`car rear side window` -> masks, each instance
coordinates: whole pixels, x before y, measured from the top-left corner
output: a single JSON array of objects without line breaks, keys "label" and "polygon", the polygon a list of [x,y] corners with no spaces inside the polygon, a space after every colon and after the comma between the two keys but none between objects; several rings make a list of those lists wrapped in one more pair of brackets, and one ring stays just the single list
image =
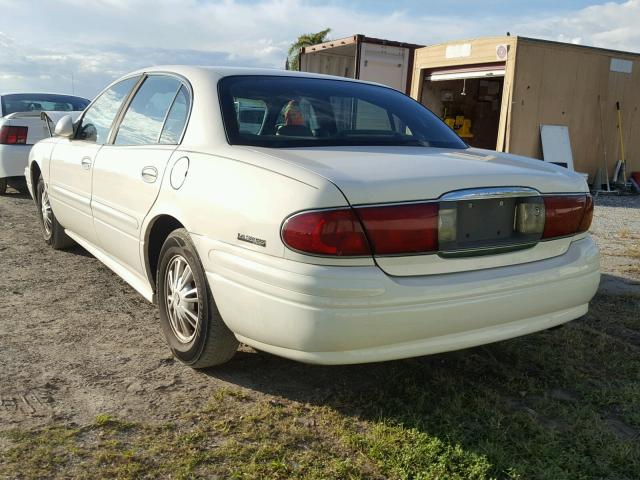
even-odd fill
[{"label": "car rear side window", "polygon": [[190,107],[190,97],[188,89],[183,85],[178,92],[167,116],[165,122],[160,138],[159,144],[178,144],[183,131],[185,127]]},{"label": "car rear side window", "polygon": [[134,145],[157,144],[167,115],[175,97],[182,85],[178,79],[163,75],[150,75],[138,90],[127,109],[119,128],[114,144],[119,145]]},{"label": "car rear side window", "polygon": [[84,115],[78,128],[76,138],[82,140],[103,144],[107,142],[110,130],[113,123],[123,102],[127,97],[132,88],[138,81],[139,77],[131,77],[117,83],[101,94],[87,110]]},{"label": "car rear side window", "polygon": [[11,94],[5,95],[0,98],[2,114],[7,115],[18,112],[41,111],[80,111],[84,110],[90,101],[80,97],[66,95],[50,94],[33,94],[25,93],[23,94]]}]

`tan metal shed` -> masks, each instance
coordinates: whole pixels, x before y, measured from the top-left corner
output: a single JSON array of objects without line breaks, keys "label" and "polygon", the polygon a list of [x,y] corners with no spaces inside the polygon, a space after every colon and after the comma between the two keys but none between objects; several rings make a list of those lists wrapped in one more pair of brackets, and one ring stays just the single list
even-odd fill
[{"label": "tan metal shed", "polygon": [[411,82],[413,71],[414,50],[423,46],[414,44],[370,37],[360,34],[356,34],[351,36],[301,48],[299,52],[299,63],[301,71],[326,74],[377,82],[384,84],[408,94],[411,90]]},{"label": "tan metal shed", "polygon": [[[459,130],[471,145],[533,157],[542,158],[540,124],[566,125],[569,130],[575,170],[588,173],[592,180],[598,168],[602,167],[606,148],[609,178],[613,173],[616,161],[620,159],[621,152],[617,121],[616,101],[620,103],[627,171],[640,171],[640,54],[513,36],[501,36],[458,41],[416,49],[411,95],[439,115],[465,118],[471,123]],[[462,127],[462,120],[458,119],[456,127]]]}]

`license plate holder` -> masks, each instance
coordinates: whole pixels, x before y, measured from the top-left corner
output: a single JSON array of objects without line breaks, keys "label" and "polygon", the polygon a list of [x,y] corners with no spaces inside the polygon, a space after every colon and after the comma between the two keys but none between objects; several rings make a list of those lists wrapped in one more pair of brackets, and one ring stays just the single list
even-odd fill
[{"label": "license plate holder", "polygon": [[456,223],[456,238],[441,242],[439,248],[441,255],[446,256],[453,254],[478,255],[531,247],[539,240],[539,235],[525,235],[515,230],[516,205],[523,199],[516,197],[506,197],[504,198],[470,199],[440,202],[440,210],[447,210],[455,209]]}]

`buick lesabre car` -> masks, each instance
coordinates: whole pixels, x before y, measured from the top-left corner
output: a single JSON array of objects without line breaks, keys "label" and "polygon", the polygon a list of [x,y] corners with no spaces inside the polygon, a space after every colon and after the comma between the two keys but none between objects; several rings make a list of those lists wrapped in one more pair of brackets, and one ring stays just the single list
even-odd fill
[{"label": "buick lesabre car", "polygon": [[44,240],[56,250],[77,242],[159,307],[162,330],[175,357],[197,369],[229,361],[241,342],[267,352],[305,362],[331,364],[370,362],[424,355],[493,342],[553,327],[584,315],[599,283],[599,252],[588,233],[594,205],[581,176],[541,161],[471,148],[425,107],[391,88],[345,79],[283,71],[179,66],[153,68],[129,74],[106,88],[74,123],[68,116],[57,122],[54,138],[43,140],[33,148],[26,174],[43,223]]}]

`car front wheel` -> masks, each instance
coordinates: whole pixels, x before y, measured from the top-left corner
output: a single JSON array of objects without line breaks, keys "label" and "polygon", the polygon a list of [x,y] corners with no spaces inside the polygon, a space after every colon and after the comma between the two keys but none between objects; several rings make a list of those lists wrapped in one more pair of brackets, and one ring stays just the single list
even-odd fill
[{"label": "car front wheel", "polygon": [[175,357],[194,368],[203,368],[221,364],[231,359],[237,350],[239,343],[233,334],[224,323],[216,306],[205,276],[204,270],[186,229],[178,229],[171,233],[162,247],[157,274],[157,295],[161,325],[166,339]]},{"label": "car front wheel", "polygon": [[49,198],[47,186],[40,175],[37,185],[36,194],[39,218],[40,218],[45,242],[53,248],[57,250],[66,248],[72,246],[74,243],[72,239],[66,235],[63,227],[58,222],[53,212]]}]

